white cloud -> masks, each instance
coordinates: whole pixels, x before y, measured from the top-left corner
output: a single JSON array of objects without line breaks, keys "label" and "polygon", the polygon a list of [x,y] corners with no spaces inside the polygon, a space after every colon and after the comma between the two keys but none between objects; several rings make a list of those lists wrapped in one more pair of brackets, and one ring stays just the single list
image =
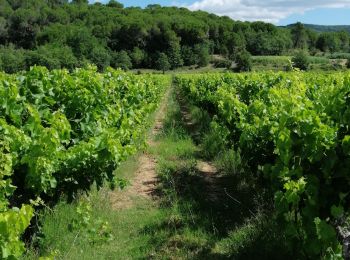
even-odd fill
[{"label": "white cloud", "polygon": [[254,21],[258,20],[275,23],[293,14],[300,14],[313,9],[322,8],[341,8],[350,7],[350,0],[344,0],[340,1],[334,0],[289,0],[285,1],[281,0],[198,0],[192,4],[185,6],[191,10],[201,10],[211,12],[222,16],[225,15],[237,20],[241,20]]}]

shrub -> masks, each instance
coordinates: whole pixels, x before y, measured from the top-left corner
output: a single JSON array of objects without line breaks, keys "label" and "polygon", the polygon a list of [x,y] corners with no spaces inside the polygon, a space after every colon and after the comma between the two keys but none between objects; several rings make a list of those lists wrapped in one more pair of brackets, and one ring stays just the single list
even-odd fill
[{"label": "shrub", "polygon": [[128,69],[132,68],[132,63],[130,58],[127,52],[125,51],[121,51],[113,54],[113,57],[111,62],[111,66],[115,68],[120,68],[124,70],[130,70]]},{"label": "shrub", "polygon": [[1,70],[7,73],[13,73],[17,72],[26,68],[25,57],[25,51],[21,49],[15,49],[12,47],[6,47],[4,48],[0,48],[0,70]]},{"label": "shrub", "polygon": [[241,50],[243,51],[240,51],[235,55],[234,60],[236,64],[236,70],[240,72],[247,71],[251,71],[252,67],[252,60],[251,56],[249,52],[245,50]]},{"label": "shrub", "polygon": [[310,62],[307,54],[303,51],[298,51],[292,59],[293,64],[295,68],[298,68],[302,70],[307,70],[309,66]]}]

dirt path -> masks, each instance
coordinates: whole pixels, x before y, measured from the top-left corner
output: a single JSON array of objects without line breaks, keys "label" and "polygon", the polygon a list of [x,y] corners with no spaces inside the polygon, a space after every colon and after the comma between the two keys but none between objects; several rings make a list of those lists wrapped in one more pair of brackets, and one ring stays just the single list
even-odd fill
[{"label": "dirt path", "polygon": [[[110,200],[114,209],[124,209],[131,208],[133,204],[133,197],[152,198],[156,196],[156,188],[158,183],[158,179],[156,171],[156,167],[157,163],[156,159],[151,155],[144,151],[141,155],[136,158],[138,161],[138,167],[136,171],[135,175],[131,181],[129,186],[122,192],[111,192]],[[154,125],[148,137],[147,138],[146,143],[151,147],[157,146],[157,142],[153,139],[163,130],[163,122],[166,114],[167,106],[167,100],[170,94],[170,90],[164,95],[164,96],[160,106],[156,113]]]},{"label": "dirt path", "polygon": [[[216,201],[220,199],[224,190],[222,186],[221,180],[221,176],[218,170],[212,162],[205,160],[201,158],[197,158],[197,163],[196,168],[198,172],[203,179],[205,184],[205,188],[207,192],[207,198],[205,199],[212,201]],[[180,97],[179,99],[181,113],[183,122],[185,126],[188,130],[193,140],[198,140],[200,134],[196,128],[196,125],[192,118],[189,108],[185,100]]]}]

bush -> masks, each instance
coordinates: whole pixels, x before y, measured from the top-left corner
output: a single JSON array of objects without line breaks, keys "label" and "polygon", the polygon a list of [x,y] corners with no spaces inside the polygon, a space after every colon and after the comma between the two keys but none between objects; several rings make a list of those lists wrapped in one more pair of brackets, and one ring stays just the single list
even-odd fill
[{"label": "bush", "polygon": [[130,70],[128,69],[132,68],[132,63],[130,58],[127,52],[125,51],[121,51],[113,54],[113,57],[111,62],[111,66],[115,68],[120,68],[124,70]]},{"label": "bush", "polygon": [[21,70],[25,70],[26,68],[25,56],[26,52],[24,50],[20,49],[15,49],[12,47],[6,47],[4,48],[0,48],[0,70],[1,70],[7,73],[15,73]]},{"label": "bush", "polygon": [[78,61],[74,55],[72,50],[70,47],[66,46],[45,45],[39,47],[35,50],[28,53],[26,57],[26,62],[28,67],[36,65],[43,66],[51,70],[52,69],[66,68],[72,70],[79,65]]},{"label": "bush", "polygon": [[236,64],[236,71],[242,72],[245,71],[251,71],[252,67],[252,60],[251,56],[249,52],[245,50],[241,50],[243,51],[240,51],[235,55],[234,60]]},{"label": "bush", "polygon": [[111,60],[109,52],[103,47],[101,46],[97,46],[93,48],[89,56],[89,60],[98,67],[99,71],[102,71],[109,66],[110,66],[110,60]]},{"label": "bush", "polygon": [[230,68],[232,65],[232,61],[231,61],[227,59],[213,58],[211,62],[214,66],[216,68]]},{"label": "bush", "polygon": [[296,68],[298,68],[302,70],[307,70],[309,66],[310,62],[307,54],[303,51],[298,51],[292,59],[293,65]]}]

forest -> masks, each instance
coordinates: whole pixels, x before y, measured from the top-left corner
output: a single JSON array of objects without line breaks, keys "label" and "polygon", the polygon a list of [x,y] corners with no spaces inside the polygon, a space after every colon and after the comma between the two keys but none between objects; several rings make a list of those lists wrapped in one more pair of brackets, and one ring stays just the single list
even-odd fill
[{"label": "forest", "polygon": [[229,61],[235,61],[245,55],[266,55],[273,56],[290,55],[295,49],[303,49],[311,55],[340,52],[346,54],[349,50],[349,33],[345,31],[319,33],[299,23],[284,27],[278,27],[272,24],[261,22],[247,22],[235,21],[228,17],[221,17],[201,11],[190,11],[186,8],[170,7],[163,7],[159,5],[149,5],[145,8],[135,7],[124,8],[122,4],[113,0],[106,4],[97,3],[89,4],[87,0],[27,0],[0,0],[0,69],[8,73],[29,69],[32,65],[40,65],[52,69],[66,68],[70,70],[93,63],[102,71],[109,66],[126,70],[145,68],[168,70],[186,66],[204,67],[212,60],[212,55],[217,54]]}]

